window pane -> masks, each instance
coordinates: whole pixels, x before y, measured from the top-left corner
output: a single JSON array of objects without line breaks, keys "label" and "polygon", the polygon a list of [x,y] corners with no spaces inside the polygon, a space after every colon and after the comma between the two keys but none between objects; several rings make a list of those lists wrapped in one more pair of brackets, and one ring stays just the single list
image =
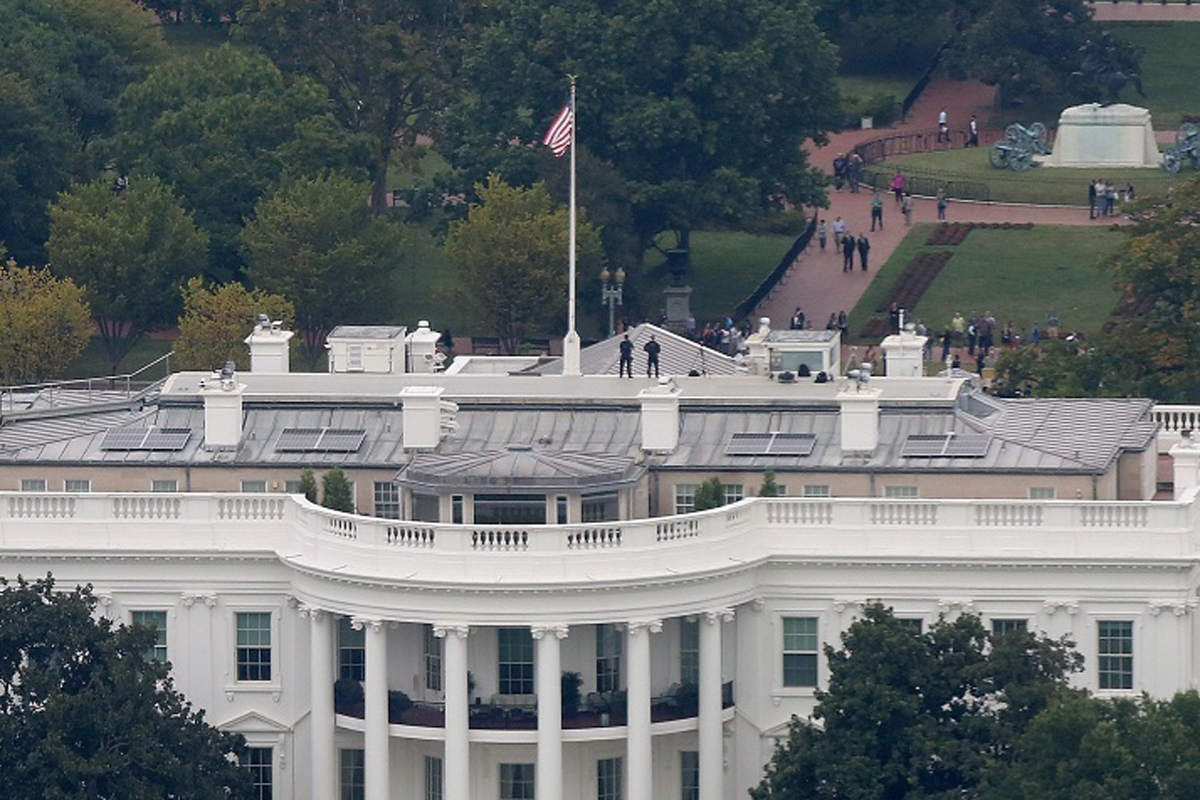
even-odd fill
[{"label": "window pane", "polygon": [[241,492],[246,493],[265,493],[267,490],[267,482],[263,480],[243,480],[241,483]]},{"label": "window pane", "polygon": [[365,800],[365,752],[361,749],[342,749],[340,753],[340,800]]},{"label": "window pane", "polygon": [[361,681],[365,680],[365,629],[356,629],[352,626],[350,617],[339,617],[338,628],[338,678]]},{"label": "window pane", "polygon": [[804,497],[809,498],[815,498],[830,497],[831,495],[829,485],[804,485]]},{"label": "window pane", "polygon": [[395,519],[400,519],[400,490],[397,485],[390,482],[373,482],[373,512],[376,517]]},{"label": "window pane", "polygon": [[442,639],[435,636],[432,625],[424,625],[424,652],[426,689],[433,691],[442,691]]},{"label": "window pane", "polygon": [[733,485],[727,484],[722,486],[724,494],[725,504],[735,503],[744,499],[744,485]]},{"label": "window pane", "polygon": [[21,479],[20,484],[20,490],[23,492],[43,492],[47,491],[46,479]]},{"label": "window pane", "polygon": [[251,773],[252,777],[253,790],[251,796],[255,800],[272,800],[273,796],[273,748],[252,747],[247,749],[245,765]]},{"label": "window pane", "polygon": [[498,668],[498,692],[503,695],[529,695],[534,693],[534,663],[532,634],[528,628],[502,628],[497,630],[499,659]]},{"label": "window pane", "polygon": [[546,495],[475,495],[474,502],[475,524],[510,524],[515,525],[546,524]]},{"label": "window pane", "polygon": [[698,485],[690,484],[680,484],[675,487],[675,513],[678,514],[690,513],[694,511],[694,498]]},{"label": "window pane", "polygon": [[681,751],[681,800],[699,800],[699,760],[697,751]]},{"label": "window pane", "polygon": [[64,480],[64,491],[69,492],[91,492],[91,487],[90,480]]},{"label": "window pane", "polygon": [[1133,688],[1133,634],[1131,621],[1098,621],[1098,667],[1099,689],[1128,690]]},{"label": "window pane", "polygon": [[[412,511],[412,517],[413,521],[434,522],[440,522],[440,516],[439,499],[437,495],[423,494],[413,494],[412,499],[413,506]],[[399,507],[397,498],[397,516],[399,513]]]},{"label": "window pane", "polygon": [[699,680],[699,620],[683,618],[680,622],[680,681],[684,684],[697,685]]},{"label": "window pane", "polygon": [[144,658],[161,662],[167,662],[167,614],[166,610],[158,611],[136,611],[131,612],[131,621],[133,625],[156,630],[156,642],[144,651]]},{"label": "window pane", "polygon": [[819,645],[817,618],[805,617],[803,618],[783,618],[783,686],[788,687],[813,687],[817,685],[817,672]]},{"label": "window pane", "polygon": [[152,480],[151,492],[163,492],[172,493],[178,491],[178,482],[175,480]]},{"label": "window pane", "polygon": [[534,796],[534,764],[501,764],[501,789],[500,794],[501,800],[532,800]]},{"label": "window pane", "polygon": [[917,487],[913,486],[886,486],[884,494],[885,498],[902,499],[914,499],[919,497]]},{"label": "window pane", "polygon": [[430,756],[425,756],[425,800],[443,800],[443,764],[442,759]]},{"label": "window pane", "polygon": [[598,692],[614,692],[620,690],[620,665],[622,650],[622,643],[621,634],[613,624],[598,624],[596,628],[596,686]]},{"label": "window pane", "polygon": [[583,523],[590,523],[610,521],[616,521],[619,517],[619,500],[616,492],[602,494],[584,495],[581,501],[581,518]]},{"label": "window pane", "polygon": [[597,764],[598,782],[598,800],[621,800],[622,794],[622,758],[600,759]]},{"label": "window pane", "polygon": [[288,480],[284,482],[284,492],[287,494],[304,494],[303,485],[300,480]]},{"label": "window pane", "polygon": [[1052,487],[1031,487],[1029,490],[1029,499],[1034,500],[1052,500],[1056,498],[1056,490]]},{"label": "window pane", "polygon": [[1027,620],[1022,618],[997,618],[992,620],[992,630],[993,634],[999,636],[1014,633],[1025,633],[1028,628]]},{"label": "window pane", "polygon": [[243,612],[236,615],[237,629],[237,680],[242,681],[271,681],[271,614],[266,612]]}]

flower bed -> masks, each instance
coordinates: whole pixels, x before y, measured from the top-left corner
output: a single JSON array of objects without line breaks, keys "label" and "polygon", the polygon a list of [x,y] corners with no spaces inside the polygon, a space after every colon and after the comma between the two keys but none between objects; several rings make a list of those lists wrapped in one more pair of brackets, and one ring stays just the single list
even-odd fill
[{"label": "flower bed", "polygon": [[1032,230],[1034,223],[1014,223],[1008,222],[986,223],[955,223],[941,223],[932,230],[925,244],[927,246],[957,246],[963,242],[971,230],[978,229],[1011,230]]}]

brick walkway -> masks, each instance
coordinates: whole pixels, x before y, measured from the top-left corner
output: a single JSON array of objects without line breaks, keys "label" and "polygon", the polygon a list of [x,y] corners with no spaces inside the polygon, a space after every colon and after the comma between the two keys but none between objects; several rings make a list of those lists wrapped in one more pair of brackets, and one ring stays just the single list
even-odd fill
[{"label": "brick walkway", "polygon": [[1173,21],[1200,22],[1200,5],[1194,4],[1190,6],[1178,3],[1171,3],[1165,6],[1152,0],[1140,4],[1126,1],[1118,4],[1098,2],[1092,5],[1094,12],[1094,19],[1101,22],[1112,21]]},{"label": "brick walkway", "polygon": [[[884,194],[884,230],[870,233],[870,192],[850,193],[830,190],[830,208],[819,212],[829,226],[840,215],[855,236],[866,231],[871,245],[868,272],[861,272],[856,256],[854,273],[842,273],[842,256],[834,251],[831,232],[826,253],[819,251],[815,238],[808,251],[800,255],[784,280],[751,316],[770,316],[774,327],[785,327],[797,305],[803,309],[812,328],[823,328],[830,315],[843,310],[849,313],[875,276],[878,267],[885,263],[906,233],[902,215],[891,194]],[[908,125],[894,125],[894,131],[935,129],[938,111],[945,107],[952,128],[963,127],[973,111],[981,120],[992,99],[992,88],[973,81],[934,80],[910,113]],[[1113,220],[1089,221],[1086,206],[1078,208],[1058,206],[1030,206],[959,201],[950,203],[947,216],[950,221],[999,222],[1034,222],[1039,224],[1084,225],[1111,224]],[[846,152],[860,142],[888,134],[886,130],[848,131],[832,137],[829,145],[812,153],[813,164],[830,172],[837,153]],[[914,198],[913,222],[936,222],[936,204],[931,198]],[[1081,198],[1086,190],[1081,182]]]}]

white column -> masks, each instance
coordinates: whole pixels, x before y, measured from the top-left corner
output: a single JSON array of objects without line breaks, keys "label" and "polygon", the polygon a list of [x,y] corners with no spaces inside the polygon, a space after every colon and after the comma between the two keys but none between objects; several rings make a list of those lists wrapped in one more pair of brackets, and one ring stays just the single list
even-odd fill
[{"label": "white column", "polygon": [[565,624],[532,626],[532,635],[537,644],[536,681],[537,703],[537,749],[535,787],[535,796],[541,798],[562,798],[563,792],[562,707],[561,684],[561,656],[560,641],[568,636],[568,628]]},{"label": "white column", "polygon": [[310,643],[312,723],[311,762],[312,797],[337,797],[336,777],[337,773],[335,738],[334,681],[334,639],[335,617],[319,609],[301,606],[300,613],[310,619]]},{"label": "white column", "polygon": [[628,623],[627,629],[627,711],[628,719],[627,752],[628,795],[631,800],[653,800],[652,738],[651,733],[651,671],[650,634],[661,632],[663,623],[659,620]]},{"label": "white column", "polygon": [[469,702],[467,681],[468,675],[467,639],[469,628],[464,624],[452,625],[434,625],[434,635],[444,640],[443,660],[444,678],[444,712],[445,742],[443,768],[445,800],[470,800]]},{"label": "white column", "polygon": [[731,608],[714,611],[709,611],[701,615],[699,629],[699,709],[698,720],[700,800],[722,800],[723,784],[723,740],[721,663],[722,659],[721,624],[734,618]]},{"label": "white column", "polygon": [[390,775],[387,664],[387,623],[379,620],[364,620],[356,619],[352,622],[356,627],[365,628],[365,765],[364,776],[366,800],[387,800],[390,793]]}]

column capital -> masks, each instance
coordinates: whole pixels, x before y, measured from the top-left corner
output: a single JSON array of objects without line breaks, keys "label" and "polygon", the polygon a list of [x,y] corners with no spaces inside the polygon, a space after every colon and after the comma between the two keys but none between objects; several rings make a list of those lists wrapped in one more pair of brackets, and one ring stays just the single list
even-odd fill
[{"label": "column capital", "polygon": [[1079,610],[1079,605],[1078,601],[1072,600],[1046,600],[1043,604],[1044,609],[1048,615],[1053,615],[1059,609],[1063,610],[1069,615],[1076,615]]},{"label": "column capital", "polygon": [[948,612],[957,611],[964,613],[974,613],[974,600],[967,598],[959,598],[951,597],[949,598],[941,598],[937,602],[940,611],[944,613]]},{"label": "column capital", "polygon": [[355,616],[351,618],[351,627],[355,630],[364,630],[368,628],[373,632],[378,633],[384,629],[386,621],[381,619],[367,618]]},{"label": "column capital", "polygon": [[734,608],[724,608],[703,611],[702,619],[706,621],[710,624],[716,624],[719,622],[732,622],[735,616]]},{"label": "column capital", "polygon": [[644,630],[651,634],[660,633],[663,628],[663,623],[661,619],[655,619],[651,620],[631,621],[626,623],[628,630],[631,635],[636,635]]},{"label": "column capital", "polygon": [[182,593],[181,599],[185,607],[191,607],[196,601],[201,601],[209,608],[215,607],[217,603],[217,598],[215,594],[192,593]]},{"label": "column capital", "polygon": [[552,623],[552,624],[531,625],[531,634],[533,639],[537,640],[541,640],[549,633],[553,633],[557,639],[561,640],[568,637],[569,627],[566,623]]},{"label": "column capital", "polygon": [[1197,607],[1197,600],[1193,598],[1179,601],[1171,600],[1163,600],[1151,601],[1148,605],[1149,613],[1153,616],[1157,616],[1164,611],[1171,611],[1176,617],[1181,617],[1189,613]]},{"label": "column capital", "polygon": [[440,624],[433,624],[432,628],[435,638],[446,638],[452,634],[460,639],[467,639],[469,632],[469,626],[465,623],[442,623]]},{"label": "column capital", "polygon": [[330,614],[327,610],[301,603],[299,603],[297,607],[298,612],[301,617],[309,619],[316,623]]}]

